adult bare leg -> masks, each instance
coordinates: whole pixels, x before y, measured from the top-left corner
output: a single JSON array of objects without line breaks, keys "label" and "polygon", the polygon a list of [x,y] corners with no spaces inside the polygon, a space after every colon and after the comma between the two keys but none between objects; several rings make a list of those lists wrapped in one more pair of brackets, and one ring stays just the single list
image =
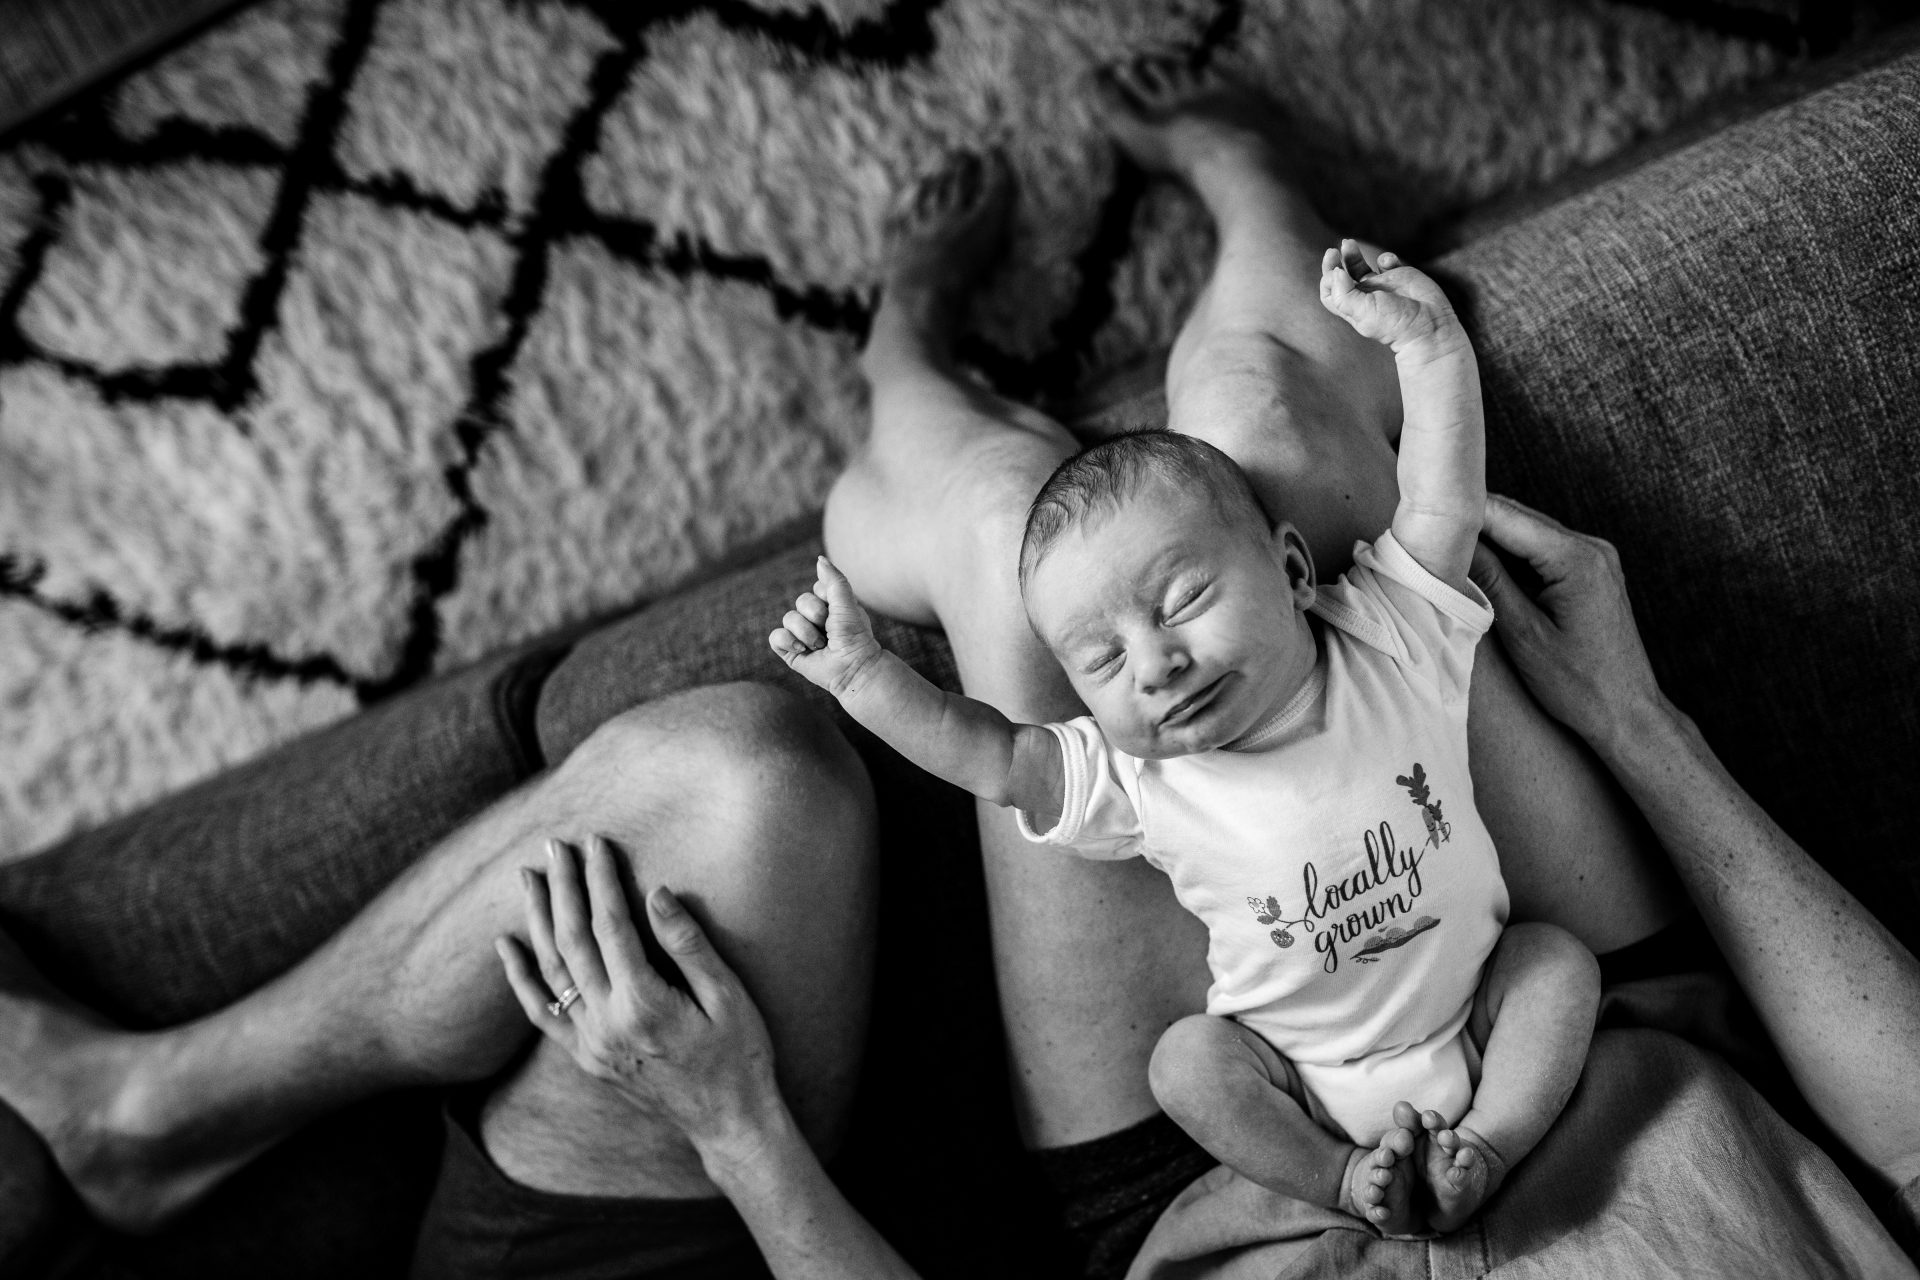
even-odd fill
[{"label": "adult bare leg", "polygon": [[[435,849],[306,962],[230,1007],[181,1027],[141,1035],[121,1032],[52,990],[9,943],[0,952],[0,1096],[40,1132],[87,1205],[108,1224],[137,1231],[161,1224],[284,1134],[315,1116],[384,1088],[485,1078],[505,1065],[530,1034],[490,945],[497,935],[524,927],[517,869],[543,862],[542,838],[605,834],[628,854],[638,884],[669,883],[694,907],[762,1005],[782,1059],[782,1081],[811,1137],[830,1143],[847,1099],[863,1023],[872,873],[870,795],[852,750],[815,714],[761,686],[729,686],[661,700],[612,719],[551,774],[503,801]],[[849,918],[833,931],[814,928],[843,907]]]},{"label": "adult bare leg", "polygon": [[[871,608],[946,628],[967,693],[1032,722],[1068,717],[1080,710],[1059,668],[1028,627],[1015,580],[1018,544],[1030,498],[1075,443],[1055,422],[982,389],[953,363],[950,345],[967,286],[997,248],[1010,193],[999,158],[962,156],[915,191],[895,225],[884,298],[862,363],[872,388],[872,434],[830,495],[825,521],[828,550]],[[1176,903],[1164,877],[1141,862],[1095,863],[1031,845],[1020,836],[1010,813],[982,803],[979,815],[999,995],[1008,1034],[1014,1096],[1024,1139],[1030,1146],[1059,1146],[1116,1131],[1156,1113],[1146,1074],[1153,1046],[1168,1024],[1201,1008],[1207,984],[1204,929]]]},{"label": "adult bare leg", "polygon": [[[1243,465],[1268,512],[1301,528],[1323,579],[1346,569],[1355,540],[1373,540],[1390,526],[1398,499],[1393,448],[1402,414],[1392,354],[1360,338],[1320,305],[1317,268],[1324,249],[1339,244],[1302,191],[1274,103],[1172,59],[1147,59],[1111,70],[1100,81],[1111,129],[1136,162],[1186,182],[1205,203],[1218,228],[1219,251],[1212,275],[1173,347],[1166,376],[1170,427],[1212,442]],[[1469,730],[1475,801],[1499,847],[1516,918],[1557,923],[1600,952],[1644,938],[1672,918],[1679,898],[1670,871],[1637,815],[1590,753],[1526,694],[1497,640],[1488,639],[1476,653]]]}]

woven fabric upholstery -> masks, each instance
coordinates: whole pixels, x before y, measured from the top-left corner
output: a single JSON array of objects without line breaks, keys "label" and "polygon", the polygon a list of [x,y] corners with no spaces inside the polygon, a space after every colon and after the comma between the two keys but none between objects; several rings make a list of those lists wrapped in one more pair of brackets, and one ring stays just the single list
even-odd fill
[{"label": "woven fabric upholstery", "polygon": [[[831,712],[844,729],[850,725],[830,696],[786,669],[768,646],[767,637],[800,593],[811,588],[822,546],[816,529],[806,529],[796,544],[758,563],[656,603],[603,628],[579,642],[547,680],[540,697],[537,724],[541,750],[548,760],[561,760],[602,722],[623,709],[681,689],[742,680],[769,683],[798,694]],[[951,652],[940,633],[875,616],[875,631],[881,642],[943,688],[959,690]]]},{"label": "woven fabric upholstery", "polygon": [[1478,347],[1488,409],[1489,483],[1619,545],[1649,650],[1663,683],[1761,804],[1912,946],[1920,945],[1920,905],[1912,829],[1920,713],[1911,673],[1920,649],[1920,440],[1913,431],[1920,353],[1920,52],[1732,128],[1443,257],[1435,269],[1465,307]]},{"label": "woven fabric upholstery", "polygon": [[26,860],[0,865],[0,923],[76,996],[130,1027],[170,1025],[225,1005],[298,961],[330,936],[387,882],[460,823],[532,773],[539,763],[527,740],[531,708],[514,706],[557,655],[537,651],[503,656],[407,694]]}]

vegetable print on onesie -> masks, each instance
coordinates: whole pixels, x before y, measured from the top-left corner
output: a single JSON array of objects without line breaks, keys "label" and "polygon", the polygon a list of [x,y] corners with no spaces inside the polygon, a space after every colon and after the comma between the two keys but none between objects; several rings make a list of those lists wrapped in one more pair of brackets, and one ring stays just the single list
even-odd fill
[{"label": "vegetable print on onesie", "polygon": [[1479,978],[1508,915],[1508,897],[1493,844],[1475,808],[1467,763],[1467,703],[1474,649],[1494,617],[1482,593],[1462,594],[1425,570],[1390,534],[1356,546],[1354,569],[1316,595],[1319,653],[1310,678],[1280,712],[1228,747],[1162,760],[1143,760],[1113,749],[1090,716],[1048,726],[1062,745],[1067,775],[1062,818],[1043,834],[1019,815],[1025,836],[1101,860],[1142,856],[1169,876],[1179,901],[1207,925],[1212,979],[1206,1012],[1240,1020],[1292,1061],[1309,1093],[1308,1110],[1322,1125],[1361,1145],[1374,1146],[1391,1124],[1391,1107],[1402,1098],[1459,1122],[1471,1100],[1480,1062],[1465,1030]]}]

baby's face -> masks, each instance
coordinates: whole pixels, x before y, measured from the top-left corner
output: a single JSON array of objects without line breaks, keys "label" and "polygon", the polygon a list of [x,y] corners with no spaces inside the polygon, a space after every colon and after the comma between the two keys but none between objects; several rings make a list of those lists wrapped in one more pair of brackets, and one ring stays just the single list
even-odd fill
[{"label": "baby's face", "polygon": [[1220,747],[1244,736],[1285,706],[1313,669],[1317,648],[1304,611],[1313,598],[1310,560],[1298,533],[1285,523],[1274,529],[1250,519],[1230,523],[1207,504],[1164,485],[1153,485],[1112,516],[1069,531],[1030,572],[1025,598],[1030,619],[1069,676],[1075,690],[1114,746],[1139,758],[1167,758]]}]

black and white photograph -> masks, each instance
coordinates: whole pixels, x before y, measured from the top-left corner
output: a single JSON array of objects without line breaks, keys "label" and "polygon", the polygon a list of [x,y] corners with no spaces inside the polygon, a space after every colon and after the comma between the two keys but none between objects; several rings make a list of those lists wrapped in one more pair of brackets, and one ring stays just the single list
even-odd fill
[{"label": "black and white photograph", "polygon": [[0,0],[0,1280],[765,1280],[1920,1280],[1920,0]]}]

